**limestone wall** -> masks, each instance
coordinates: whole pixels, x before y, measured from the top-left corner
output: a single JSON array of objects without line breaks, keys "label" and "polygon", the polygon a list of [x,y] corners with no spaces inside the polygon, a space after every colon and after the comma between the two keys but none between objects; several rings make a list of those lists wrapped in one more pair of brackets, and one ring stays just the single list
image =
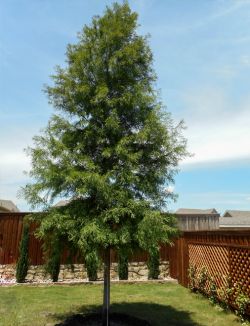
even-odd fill
[{"label": "limestone wall", "polygon": [[[87,274],[86,270],[83,264],[74,264],[72,269],[70,265],[61,265],[58,282],[59,281],[73,282],[78,281],[88,281]],[[148,280],[148,271],[147,266],[145,262],[133,262],[129,264],[129,280]],[[26,278],[27,282],[47,282],[51,281],[50,277],[46,274],[42,265],[37,266],[30,266]],[[11,283],[15,282],[15,265],[0,265],[0,283],[11,282]],[[162,261],[160,267],[160,274],[159,278],[164,279],[169,277],[169,261]],[[118,280],[117,269],[118,268],[117,263],[112,263],[111,268],[111,280]],[[98,273],[98,280],[103,280],[103,272],[101,267]]]}]

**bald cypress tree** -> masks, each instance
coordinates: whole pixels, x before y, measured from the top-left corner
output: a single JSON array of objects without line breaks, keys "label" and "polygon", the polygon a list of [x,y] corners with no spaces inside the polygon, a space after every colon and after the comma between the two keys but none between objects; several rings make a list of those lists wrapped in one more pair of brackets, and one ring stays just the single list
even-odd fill
[{"label": "bald cypress tree", "polygon": [[[170,217],[161,214],[161,210],[173,195],[165,191],[166,187],[173,182],[179,161],[186,155],[186,144],[182,134],[182,123],[175,125],[157,97],[155,86],[156,77],[152,65],[152,54],[146,37],[137,34],[137,14],[131,10],[126,1],[123,5],[115,4],[107,8],[102,16],[94,17],[91,24],[84,27],[78,38],[78,44],[68,45],[66,55],[66,67],[57,67],[52,84],[46,88],[49,100],[56,110],[43,133],[34,138],[34,146],[28,150],[32,160],[31,177],[33,181],[23,189],[25,197],[33,206],[44,206],[46,214],[34,217],[40,221],[39,236],[44,239],[49,234],[55,232],[79,249],[85,256],[94,252],[104,252],[104,288],[103,325],[108,325],[110,248],[140,248],[154,252],[158,249],[160,243],[169,243],[176,230]],[[59,197],[70,198],[69,204],[63,207],[52,207],[53,202]]]}]

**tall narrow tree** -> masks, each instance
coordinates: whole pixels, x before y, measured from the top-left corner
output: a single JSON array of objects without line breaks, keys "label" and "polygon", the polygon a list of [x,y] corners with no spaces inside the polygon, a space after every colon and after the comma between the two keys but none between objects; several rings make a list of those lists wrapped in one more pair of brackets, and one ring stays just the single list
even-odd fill
[{"label": "tall narrow tree", "polygon": [[[47,214],[38,216],[40,223],[39,234],[42,238],[54,232],[65,237],[85,254],[104,251],[104,286],[103,325],[109,325],[110,248],[137,247],[154,252],[162,242],[169,243],[176,230],[170,218],[161,214],[160,210],[173,195],[165,191],[168,184],[173,183],[178,163],[186,154],[186,143],[181,133],[183,127],[182,123],[175,125],[157,97],[155,86],[156,76],[152,67],[152,53],[148,45],[147,38],[137,34],[137,14],[131,10],[126,2],[121,5],[116,3],[106,9],[102,17],[94,17],[90,26],[85,26],[80,34],[78,43],[68,46],[66,55],[67,59],[65,68],[57,67],[53,80],[53,85],[46,88],[50,102],[58,112],[51,117],[47,127],[42,134],[34,138],[34,147],[28,150],[32,160],[31,178],[35,180],[24,188],[25,197],[34,206],[43,205]],[[67,206],[55,208],[50,206],[57,197],[66,197],[71,199]]]}]

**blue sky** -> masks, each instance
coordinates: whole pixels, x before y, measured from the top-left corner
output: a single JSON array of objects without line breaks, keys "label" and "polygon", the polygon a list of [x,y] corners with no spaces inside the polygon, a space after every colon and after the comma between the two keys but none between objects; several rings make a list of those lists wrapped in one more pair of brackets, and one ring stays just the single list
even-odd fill
[{"label": "blue sky", "polygon": [[[157,86],[160,90],[162,100],[172,114],[175,121],[184,119],[187,127],[185,134],[188,140],[188,148],[195,155],[181,163],[180,170],[173,188],[179,197],[176,203],[170,204],[169,209],[174,210],[179,207],[200,208],[216,207],[221,214],[227,209],[239,209],[250,210],[250,18],[250,1],[246,0],[188,0],[130,0],[130,5],[139,15],[139,34],[151,34],[150,43],[154,56],[154,66],[158,76]],[[28,210],[28,206],[22,198],[17,198],[17,192],[28,180],[22,170],[29,170],[29,160],[22,150],[32,143],[32,139],[46,124],[53,111],[42,91],[44,84],[50,83],[49,75],[53,74],[55,65],[64,65],[66,44],[77,42],[76,36],[84,24],[89,24],[93,15],[102,14],[105,7],[113,1],[93,0],[10,0],[0,2],[0,145],[0,198],[13,200],[21,210]]]}]

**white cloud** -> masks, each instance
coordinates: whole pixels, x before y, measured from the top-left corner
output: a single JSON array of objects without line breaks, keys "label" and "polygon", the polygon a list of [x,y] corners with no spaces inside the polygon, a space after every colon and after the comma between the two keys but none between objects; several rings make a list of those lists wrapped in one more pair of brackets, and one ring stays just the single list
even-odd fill
[{"label": "white cloud", "polygon": [[11,200],[22,210],[27,210],[27,205],[23,199],[17,198],[17,193],[23,185],[24,186],[28,181],[28,177],[24,175],[24,171],[28,171],[30,168],[30,160],[25,154],[24,150],[31,142],[32,136],[34,135],[35,123],[31,126],[22,124],[22,127],[12,120],[13,123],[11,125],[11,119],[5,121],[3,117],[2,123],[3,122],[0,132],[0,198]]},{"label": "white cloud", "polygon": [[231,2],[227,0],[223,2],[216,4],[219,4],[211,15],[209,15],[205,18],[199,21],[194,22],[190,27],[193,28],[199,28],[206,25],[211,23],[224,17],[229,16],[233,14],[239,10],[250,5],[250,1],[249,0],[245,0],[231,1]]},{"label": "white cloud", "polygon": [[237,104],[231,102],[229,97],[226,96],[222,90],[210,88],[212,89],[198,89],[195,91],[191,91],[183,97],[183,104],[185,108],[180,114],[185,120],[187,127],[185,134],[188,140],[188,150],[195,155],[187,159],[182,163],[187,164],[194,164],[208,162],[214,162],[230,160],[250,158],[250,98],[246,98]]},{"label": "white cloud", "polygon": [[0,183],[5,182],[16,182],[23,179],[23,173],[21,173],[25,170],[28,170],[30,166],[29,161],[29,160],[24,153],[16,152],[8,152],[10,153],[5,153],[1,155],[0,168]]},{"label": "white cloud", "polygon": [[32,143],[32,137],[34,134],[34,128],[30,127],[24,124],[22,129],[19,125],[13,123],[9,128],[8,124],[10,120],[1,128],[0,133],[0,151],[1,155],[0,160],[0,188],[2,185],[2,183],[9,183],[16,182],[23,179],[23,170],[29,169],[29,159],[23,149]]},{"label": "white cloud", "polygon": [[[154,21],[150,27],[151,34],[159,35],[166,35],[166,33],[173,34],[186,34],[202,28],[214,23],[219,22],[226,18],[230,19],[230,15],[231,16],[235,15],[244,10],[246,11],[250,6],[250,0],[236,0],[238,1],[230,0],[232,1],[227,0],[225,1],[217,1],[211,6],[212,10],[204,12],[201,19],[201,15],[198,15],[196,19],[191,15],[191,19],[187,21],[185,18],[182,20],[178,20],[176,24],[170,24],[167,19],[166,22],[163,26],[161,21],[160,25],[156,20]],[[241,37],[239,41],[245,43],[246,37]]]},{"label": "white cloud", "polygon": [[232,4],[228,6],[227,6],[229,2],[228,1],[224,1],[224,3],[220,10],[212,15],[208,18],[208,21],[210,21],[221,18],[222,17],[230,15],[236,11],[244,7],[244,6],[248,6],[250,3],[250,1],[248,0],[243,0],[233,1],[231,2]]},{"label": "white cloud", "polygon": [[30,166],[29,160],[23,152],[9,152],[1,154],[0,167],[0,199],[6,199],[11,200],[20,208],[27,211],[27,206],[23,198],[17,198],[17,193],[21,188],[21,186],[24,186],[28,180],[27,179],[23,172],[25,170],[29,170]]}]

